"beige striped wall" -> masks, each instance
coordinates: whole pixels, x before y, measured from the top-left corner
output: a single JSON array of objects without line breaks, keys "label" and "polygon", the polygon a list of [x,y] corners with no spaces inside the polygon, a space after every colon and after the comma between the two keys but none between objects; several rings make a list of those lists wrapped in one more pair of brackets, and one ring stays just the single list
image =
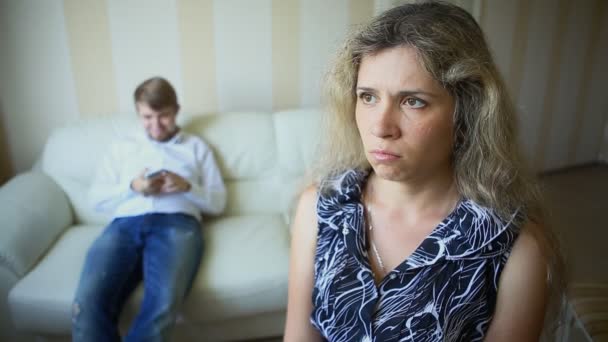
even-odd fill
[{"label": "beige striped wall", "polygon": [[[161,74],[175,84],[185,113],[196,114],[241,110],[273,111],[289,108],[318,106],[320,78],[331,54],[350,28],[377,13],[403,1],[393,0],[7,0],[0,2],[0,94],[2,129],[0,153],[11,156],[2,165],[1,172],[24,171],[33,165],[52,129],[78,119],[114,115],[133,115],[131,92],[142,79]],[[521,139],[528,156],[541,171],[597,160],[601,151],[608,155],[608,144],[603,138],[608,103],[603,84],[608,76],[608,9],[604,0],[453,0],[474,14],[486,32],[497,61],[520,109]]]}]

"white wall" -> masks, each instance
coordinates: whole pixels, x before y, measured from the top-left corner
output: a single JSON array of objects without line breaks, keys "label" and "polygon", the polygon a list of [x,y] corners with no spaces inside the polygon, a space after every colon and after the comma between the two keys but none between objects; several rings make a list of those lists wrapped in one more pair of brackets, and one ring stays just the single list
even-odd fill
[{"label": "white wall", "polygon": [[[404,1],[394,0],[254,0],[248,1],[226,0],[135,0],[126,2],[119,0],[3,0],[0,4],[0,109],[5,146],[15,170],[19,172],[31,167],[52,129],[78,119],[108,115],[134,115],[131,100],[133,88],[145,78],[155,75],[167,77],[177,88],[184,112],[197,114],[235,110],[278,110],[291,107],[318,106],[320,78],[332,53],[351,27],[376,13]],[[604,0],[537,0],[533,1],[453,0],[476,15],[487,35],[491,47],[520,110],[521,139],[527,155],[541,171],[598,160],[601,149],[608,156],[608,141],[602,139],[608,105],[604,84],[608,75],[608,6]],[[0,170],[10,169],[5,161]]]},{"label": "white wall", "polygon": [[78,109],[69,54],[62,3],[57,1],[22,0],[24,1],[4,1],[0,2],[0,80],[0,97],[2,104],[3,119],[9,154],[16,170],[21,171],[30,167],[42,148],[51,128],[72,121],[78,117]]}]

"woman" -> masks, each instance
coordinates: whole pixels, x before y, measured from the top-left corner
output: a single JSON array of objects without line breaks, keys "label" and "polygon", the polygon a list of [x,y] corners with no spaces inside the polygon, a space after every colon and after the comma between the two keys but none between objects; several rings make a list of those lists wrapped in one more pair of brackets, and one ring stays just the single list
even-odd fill
[{"label": "woman", "polygon": [[285,341],[537,341],[541,333],[547,306],[559,272],[559,255],[544,221],[536,184],[524,172],[516,142],[514,110],[479,26],[467,12],[451,4],[432,2],[405,5],[386,11],[347,40],[326,80],[326,94],[329,110],[325,143],[315,176],[316,182],[301,195],[294,220],[287,319]]}]

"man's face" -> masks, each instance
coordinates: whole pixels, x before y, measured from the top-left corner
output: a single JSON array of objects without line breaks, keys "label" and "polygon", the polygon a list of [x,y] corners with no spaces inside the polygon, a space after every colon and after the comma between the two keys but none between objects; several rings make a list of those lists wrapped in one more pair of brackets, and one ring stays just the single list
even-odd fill
[{"label": "man's face", "polygon": [[154,110],[146,102],[137,102],[136,105],[137,111],[142,124],[146,132],[151,139],[158,141],[165,141],[171,138],[177,129],[176,120],[177,111],[175,108],[171,107],[164,108],[160,110]]}]

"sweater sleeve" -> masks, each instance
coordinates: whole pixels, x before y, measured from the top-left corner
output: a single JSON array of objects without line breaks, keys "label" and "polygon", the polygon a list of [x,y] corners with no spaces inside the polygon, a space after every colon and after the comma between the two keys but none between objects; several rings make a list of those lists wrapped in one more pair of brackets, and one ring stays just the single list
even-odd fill
[{"label": "sweater sleeve", "polygon": [[190,191],[185,194],[186,198],[196,205],[203,213],[215,215],[222,213],[225,208],[227,199],[227,192],[223,181],[222,176],[211,149],[201,142],[199,147],[196,152],[197,156],[199,172],[199,176],[196,182],[191,182],[191,186]]},{"label": "sweater sleeve", "polygon": [[124,201],[139,195],[130,188],[131,179],[121,179],[119,167],[122,165],[120,150],[116,145],[113,145],[99,163],[94,180],[88,192],[88,202],[98,211],[109,212],[114,210]]}]

